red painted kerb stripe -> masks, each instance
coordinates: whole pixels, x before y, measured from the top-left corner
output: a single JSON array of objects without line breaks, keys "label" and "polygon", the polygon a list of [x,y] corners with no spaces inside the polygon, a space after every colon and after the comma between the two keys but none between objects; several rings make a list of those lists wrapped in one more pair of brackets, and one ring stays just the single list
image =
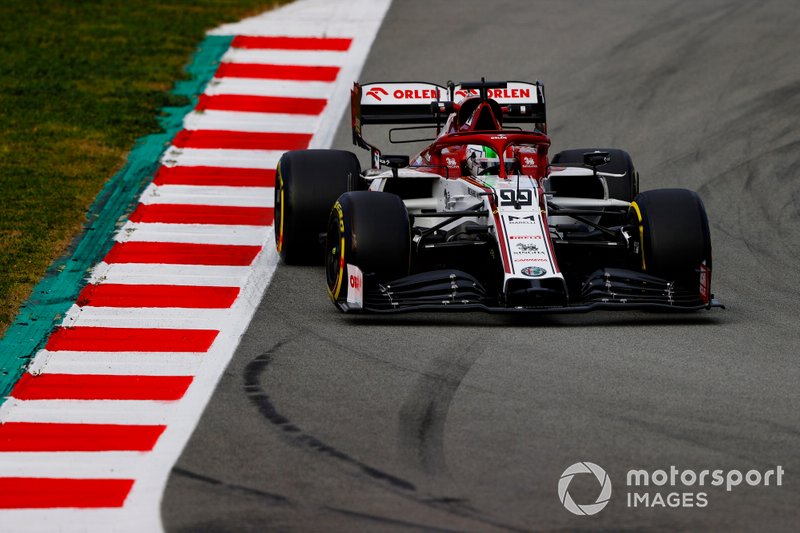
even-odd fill
[{"label": "red painted kerb stripe", "polygon": [[347,51],[353,39],[347,38],[294,37],[274,36],[236,36],[233,40],[231,46],[235,48],[264,49],[301,50],[332,51]]},{"label": "red painted kerb stripe", "polygon": [[243,132],[219,130],[182,130],[175,137],[172,144],[178,148],[211,149],[275,150],[285,151],[294,150],[299,150],[307,148],[311,139],[312,134],[290,133],[256,132]]},{"label": "red painted kerb stripe", "polygon": [[32,423],[28,422],[7,422],[0,425],[0,452],[88,452],[111,451],[131,451],[146,452],[152,450],[166,426],[94,424]]},{"label": "red painted kerb stripe", "polygon": [[161,167],[153,180],[155,185],[187,185],[210,186],[231,186],[274,187],[276,170],[270,169],[236,168],[201,166],[177,166],[173,167]]},{"label": "red painted kerb stripe", "polygon": [[234,78],[267,79],[282,80],[309,81],[332,82],[337,78],[340,68],[335,66],[307,66],[237,63],[221,63],[216,72],[214,77],[221,78],[229,77]]},{"label": "red painted kerb stripe", "polygon": [[216,265],[243,266],[249,266],[261,250],[261,246],[225,245],[183,243],[139,242],[116,243],[103,260],[107,263],[142,263],[165,264]]},{"label": "red painted kerb stripe", "polygon": [[233,95],[200,95],[196,110],[214,110],[248,112],[319,115],[325,107],[328,100],[311,98],[298,98],[267,96]]},{"label": "red painted kerb stripe", "polygon": [[129,218],[132,222],[155,223],[190,224],[246,225],[257,226],[267,226],[272,224],[274,216],[274,209],[270,207],[247,207],[211,206],[180,204],[139,204]]},{"label": "red painted kerb stripe", "polygon": [[182,398],[193,380],[193,376],[159,376],[113,375],[53,374],[43,374],[36,376],[25,373],[12,391],[11,396],[20,400],[129,400],[174,401]]},{"label": "red painted kerb stripe", "polygon": [[76,327],[56,327],[48,340],[45,348],[51,351],[90,351],[113,352],[207,352],[219,332],[215,330],[202,330],[151,328],[119,328],[78,326]]},{"label": "red painted kerb stripe", "polygon": [[89,284],[80,293],[75,304],[79,306],[160,308],[164,307],[187,308],[230,308],[240,292],[238,287],[153,285],[113,284],[98,284],[100,285]]},{"label": "red painted kerb stripe", "polygon": [[126,479],[75,479],[6,477],[0,479],[0,508],[6,509],[59,508],[116,508],[122,506],[133,485],[134,480]]}]

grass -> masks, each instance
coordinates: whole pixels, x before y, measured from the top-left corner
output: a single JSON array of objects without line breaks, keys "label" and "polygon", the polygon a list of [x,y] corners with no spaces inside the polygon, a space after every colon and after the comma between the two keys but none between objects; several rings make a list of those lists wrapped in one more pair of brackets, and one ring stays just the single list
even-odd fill
[{"label": "grass", "polygon": [[285,1],[251,0],[189,1],[159,0],[116,1],[88,0],[69,2],[60,0],[39,0],[32,2],[0,2],[0,210],[0,335],[12,320],[21,305],[53,260],[64,252],[83,226],[85,213],[106,180],[120,170],[136,138],[160,130],[156,119],[159,108],[176,103],[169,93],[174,82],[184,77],[183,68],[207,29],[261,12]]}]

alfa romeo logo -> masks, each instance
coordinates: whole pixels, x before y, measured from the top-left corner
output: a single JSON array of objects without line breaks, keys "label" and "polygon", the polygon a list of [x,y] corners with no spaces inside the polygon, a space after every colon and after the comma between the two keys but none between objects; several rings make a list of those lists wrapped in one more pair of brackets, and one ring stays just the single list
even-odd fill
[{"label": "alfa romeo logo", "polygon": [[[594,463],[588,462],[580,462],[569,466],[563,473],[558,484],[558,494],[561,502],[567,510],[576,515],[585,515],[590,516],[598,513],[605,508],[609,501],[612,493],[612,488],[610,480],[604,469]],[[576,504],[569,493],[569,486],[574,476],[580,474],[593,474],[596,478],[601,488],[600,492],[595,502],[590,504]]]},{"label": "alfa romeo logo", "polygon": [[522,274],[529,277],[539,277],[543,276],[547,274],[547,270],[543,268],[539,267],[526,267],[521,270]]}]

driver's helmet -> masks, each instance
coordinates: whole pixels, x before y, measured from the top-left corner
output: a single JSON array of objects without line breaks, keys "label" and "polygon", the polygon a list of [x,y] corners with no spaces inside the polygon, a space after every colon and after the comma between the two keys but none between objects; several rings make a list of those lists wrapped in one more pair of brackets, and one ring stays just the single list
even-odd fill
[{"label": "driver's helmet", "polygon": [[494,150],[487,146],[481,145],[467,145],[465,163],[471,175],[477,176],[491,167],[499,165],[499,159],[498,155]]},{"label": "driver's helmet", "polygon": [[[483,145],[467,145],[465,156],[465,166],[469,173],[474,176],[495,174],[499,174],[499,169],[500,159],[497,153],[491,147]],[[505,153],[504,162],[506,167],[506,171],[510,172],[514,165],[513,149],[509,146]]]}]

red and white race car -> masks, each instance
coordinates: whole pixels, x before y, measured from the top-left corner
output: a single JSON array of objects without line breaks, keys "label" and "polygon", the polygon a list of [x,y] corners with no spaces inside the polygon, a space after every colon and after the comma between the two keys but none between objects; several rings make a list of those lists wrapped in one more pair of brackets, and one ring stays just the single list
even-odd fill
[{"label": "red and white race car", "polygon": [[[721,306],[711,295],[711,242],[704,204],[695,192],[678,188],[638,192],[638,177],[629,154],[621,150],[596,148],[563,151],[548,159],[544,89],[541,83],[481,81],[444,86],[418,82],[354,84],[351,103],[353,143],[371,152],[372,168],[362,172],[355,154],[337,150],[305,150],[286,152],[279,162],[275,192],[275,235],[279,254],[286,264],[324,261],[329,297],[343,311],[392,312],[435,309],[478,309],[508,312],[576,312],[597,309],[640,309],[695,310]],[[434,137],[426,148],[413,157],[384,155],[361,136],[365,125],[391,125],[389,141],[424,127]]]}]

